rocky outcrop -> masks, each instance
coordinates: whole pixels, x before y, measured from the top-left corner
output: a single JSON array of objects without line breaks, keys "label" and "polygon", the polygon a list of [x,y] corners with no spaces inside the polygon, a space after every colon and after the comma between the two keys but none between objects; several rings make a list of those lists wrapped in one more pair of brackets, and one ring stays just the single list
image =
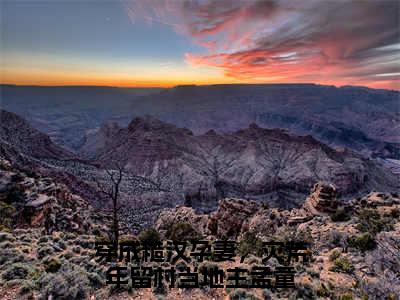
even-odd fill
[{"label": "rocky outcrop", "polygon": [[335,185],[338,193],[349,196],[361,192],[368,192],[372,189],[391,191],[397,188],[398,183],[395,176],[375,162],[368,160],[349,151],[337,151],[319,142],[310,136],[296,136],[279,129],[264,129],[254,124],[245,129],[232,133],[222,134],[211,132],[198,136],[193,135],[191,131],[165,123],[151,117],[135,118],[126,128],[120,129],[114,136],[109,136],[96,156],[96,162],[104,168],[112,167],[112,163],[116,161],[124,163],[130,171],[157,181],[165,181],[166,185],[173,186],[182,179],[184,196],[191,206],[201,211],[212,211],[217,206],[218,200],[231,197],[246,198],[267,202],[271,205],[286,208],[300,206],[308,192],[317,181],[326,181]]},{"label": "rocky outcrop", "polygon": [[[95,211],[86,201],[79,196],[71,192],[66,185],[57,183],[51,178],[41,177],[39,174],[32,172],[28,174],[13,166],[9,161],[2,159],[0,165],[0,204],[9,208],[9,213],[1,216],[2,222],[7,219],[6,225],[12,227],[28,228],[35,227],[44,228],[48,233],[54,231],[71,231],[79,233],[87,232],[96,228],[99,220],[95,221],[92,217],[100,217],[99,213]],[[104,225],[108,224],[110,220],[109,216],[102,215],[99,219],[103,218],[99,226],[100,230],[104,232]]]},{"label": "rocky outcrop", "polygon": [[317,182],[314,186],[309,197],[306,200],[303,206],[305,210],[313,214],[324,213],[333,213],[337,209],[338,205],[336,188],[334,185],[321,182]]},{"label": "rocky outcrop", "polygon": [[228,238],[237,237],[241,231],[244,222],[248,220],[251,216],[255,214],[259,207],[257,203],[253,201],[244,201],[240,199],[224,199],[219,202],[218,210],[210,216],[210,221],[209,225],[210,229],[216,236]]},{"label": "rocky outcrop", "polygon": [[34,128],[22,118],[13,113],[2,110],[0,110],[0,144],[8,144],[15,148],[20,154],[24,154],[33,157],[41,159],[47,158],[48,159],[70,159],[75,157],[73,154],[54,144],[47,135],[44,134]]},{"label": "rocky outcrop", "polygon": [[[297,134],[304,135],[310,134],[327,145],[341,146],[368,154],[399,159],[400,125],[398,113],[399,91],[393,91],[360,87],[338,87],[310,84],[273,84],[251,85],[235,84],[233,85],[188,86],[166,89],[131,88],[81,87],[30,87],[2,85],[2,107],[24,116],[39,129],[51,136],[53,140],[61,145],[76,149],[82,146],[81,142],[86,133],[97,128],[104,122],[111,119],[125,125],[134,117],[149,114],[180,127],[187,127],[196,134],[201,134],[211,129],[221,132],[232,132],[246,127],[254,121],[262,127],[275,128],[285,128]],[[148,94],[143,98],[137,97]]]}]

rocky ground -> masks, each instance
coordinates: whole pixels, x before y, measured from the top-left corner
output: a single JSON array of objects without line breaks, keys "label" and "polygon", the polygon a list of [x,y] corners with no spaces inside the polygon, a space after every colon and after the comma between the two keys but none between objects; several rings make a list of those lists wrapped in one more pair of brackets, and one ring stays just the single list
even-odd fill
[{"label": "rocky ground", "polygon": [[[27,173],[13,168],[8,161],[2,160],[0,166],[0,219],[1,223],[0,242],[0,294],[3,299],[344,299],[399,299],[400,291],[400,200],[397,194],[372,192],[362,197],[344,202],[336,198],[335,186],[321,183],[315,185],[310,195],[300,208],[287,210],[269,207],[250,200],[228,198],[220,201],[217,210],[209,214],[197,214],[193,208],[182,206],[162,210],[153,226],[156,231],[146,230],[137,237],[140,241],[152,231],[160,239],[186,239],[202,236],[210,240],[227,238],[238,243],[237,255],[233,262],[204,262],[203,266],[218,266],[224,269],[237,266],[249,267],[262,264],[259,250],[261,241],[278,241],[299,240],[311,243],[312,261],[305,265],[300,262],[294,264],[296,272],[296,289],[212,289],[207,288],[193,289],[134,289],[129,285],[119,290],[105,283],[106,264],[97,262],[95,256],[94,243],[96,239],[106,239],[110,220],[108,216],[95,210],[81,198],[73,193],[64,185],[34,173]],[[266,263],[272,267],[279,266],[279,261],[274,258]],[[240,264],[240,256],[245,254],[246,258]],[[122,234],[127,229],[122,225]]]}]

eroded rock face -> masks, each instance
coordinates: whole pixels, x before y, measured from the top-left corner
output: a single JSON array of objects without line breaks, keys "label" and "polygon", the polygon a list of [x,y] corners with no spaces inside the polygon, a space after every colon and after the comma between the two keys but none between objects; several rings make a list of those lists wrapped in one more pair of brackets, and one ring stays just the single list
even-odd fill
[{"label": "eroded rock face", "polygon": [[210,216],[210,227],[212,223],[217,227],[216,231],[216,235],[220,237],[224,237],[228,238],[237,237],[240,233],[244,222],[257,212],[259,205],[254,201],[247,201],[239,199],[224,199],[219,202],[218,210]]},{"label": "eroded rock face", "polygon": [[0,109],[0,143],[9,143],[21,153],[38,158],[56,158],[69,159],[76,156],[53,143],[48,136],[37,130],[22,118],[15,114]]},{"label": "eroded rock face", "polygon": [[309,197],[306,200],[303,206],[304,209],[312,213],[317,214],[321,212],[324,213],[331,213],[335,211],[338,206],[338,202],[336,197],[337,195],[336,187],[334,185],[321,182],[317,182],[314,186]]},{"label": "eroded rock face", "polygon": [[[0,200],[2,205],[5,205],[14,211],[7,217],[11,220],[6,224],[12,227],[43,228],[49,233],[55,230],[62,231],[71,231],[81,233],[92,230],[96,225],[92,217],[97,215],[89,204],[79,196],[71,192],[66,185],[54,182],[51,178],[43,177],[33,173],[28,175],[16,168],[11,167],[11,163],[3,159],[0,165]],[[100,222],[107,225],[110,219],[106,216],[102,216],[105,218]]]},{"label": "eroded rock face", "polygon": [[[264,129],[252,123],[248,128],[229,133],[208,132],[202,135],[194,135],[191,131],[158,120],[150,117],[133,119],[128,127],[117,130],[114,134],[99,136],[100,146],[95,156],[96,162],[104,168],[111,167],[112,160],[122,162],[133,172],[153,179],[162,178],[172,186],[182,179],[184,198],[191,202],[190,206],[204,212],[209,212],[216,208],[219,200],[226,198],[252,199],[268,203],[272,206],[284,208],[299,207],[313,185],[320,180],[332,182],[340,193],[347,195],[374,189],[392,191],[396,185],[395,178],[372,160],[368,160],[349,151],[337,151],[309,136],[296,136],[287,131],[278,129]],[[321,202],[322,194],[330,191],[321,189]],[[321,207],[326,205],[322,202]]]}]

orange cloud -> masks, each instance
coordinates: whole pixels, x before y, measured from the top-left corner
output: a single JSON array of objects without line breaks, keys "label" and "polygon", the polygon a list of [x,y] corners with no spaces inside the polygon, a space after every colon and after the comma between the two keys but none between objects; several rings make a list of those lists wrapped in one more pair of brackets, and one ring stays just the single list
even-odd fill
[{"label": "orange cloud", "polygon": [[256,0],[252,1],[217,1],[147,1],[143,7],[143,1],[137,1],[142,7],[136,10],[139,15],[159,19],[165,23],[175,27],[177,31],[191,36],[194,42],[205,47],[207,54],[197,54],[187,53],[185,59],[190,65],[200,66],[204,65],[222,69],[227,77],[246,82],[314,82],[340,85],[345,84],[354,84],[399,89],[400,62],[400,24],[399,19],[400,3],[396,1],[289,1],[285,0],[275,1]]}]

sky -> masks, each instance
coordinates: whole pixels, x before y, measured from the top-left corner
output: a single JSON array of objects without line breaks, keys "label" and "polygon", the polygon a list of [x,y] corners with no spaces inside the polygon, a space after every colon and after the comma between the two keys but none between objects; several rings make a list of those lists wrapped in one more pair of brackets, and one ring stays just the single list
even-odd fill
[{"label": "sky", "polygon": [[400,1],[382,0],[310,0],[306,1],[290,0],[240,0],[191,1],[147,0],[128,1],[112,0],[47,0],[39,1],[1,0],[1,83],[28,85],[97,85],[120,86],[160,86],[167,87],[182,84],[255,83],[314,83],[334,85],[361,85],[377,88],[400,89]]}]

